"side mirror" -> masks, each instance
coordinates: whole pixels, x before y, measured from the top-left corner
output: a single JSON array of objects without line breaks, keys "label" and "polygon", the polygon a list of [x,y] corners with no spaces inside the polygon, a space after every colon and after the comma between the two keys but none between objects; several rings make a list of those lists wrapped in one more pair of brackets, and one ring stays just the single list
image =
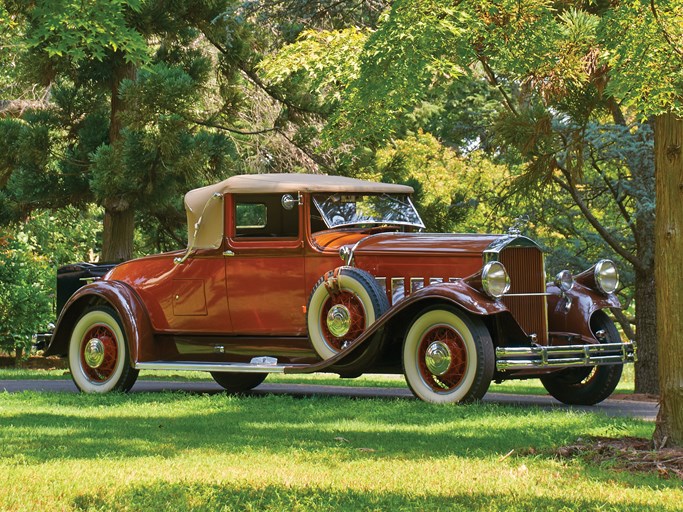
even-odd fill
[{"label": "side mirror", "polygon": [[297,198],[295,198],[290,194],[284,194],[281,199],[281,203],[282,207],[286,210],[292,210],[296,206],[302,205],[303,203],[301,194],[299,193]]}]

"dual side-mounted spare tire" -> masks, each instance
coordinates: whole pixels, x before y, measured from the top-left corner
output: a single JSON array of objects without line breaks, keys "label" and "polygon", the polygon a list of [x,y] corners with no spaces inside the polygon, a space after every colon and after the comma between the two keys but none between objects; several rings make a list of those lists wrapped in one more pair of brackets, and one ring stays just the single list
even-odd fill
[{"label": "dual side-mounted spare tire", "polygon": [[[316,284],[310,296],[307,311],[307,325],[310,340],[316,353],[324,360],[334,356],[355,340],[389,309],[389,304],[385,290],[380,287],[370,273],[354,267],[344,266],[326,273]],[[353,354],[332,368],[345,376],[356,376],[375,361],[381,348],[379,343],[373,343]]]}]

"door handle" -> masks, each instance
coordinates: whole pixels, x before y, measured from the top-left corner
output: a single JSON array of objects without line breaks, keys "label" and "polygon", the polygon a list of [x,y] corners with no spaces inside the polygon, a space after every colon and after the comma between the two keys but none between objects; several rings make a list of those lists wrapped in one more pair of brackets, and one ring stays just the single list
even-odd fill
[{"label": "door handle", "polygon": [[234,252],[230,250],[227,250],[223,252],[223,256],[235,256],[235,254]]}]

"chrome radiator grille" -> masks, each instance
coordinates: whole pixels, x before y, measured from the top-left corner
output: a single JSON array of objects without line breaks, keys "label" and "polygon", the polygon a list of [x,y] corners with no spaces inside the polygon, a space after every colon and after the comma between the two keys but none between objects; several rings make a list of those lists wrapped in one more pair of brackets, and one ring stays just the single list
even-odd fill
[{"label": "chrome radiator grille", "polygon": [[[508,294],[531,293],[542,293],[546,292],[543,253],[535,247],[509,247],[502,250],[498,257],[499,261],[505,266],[510,277],[511,285]],[[545,346],[548,342],[547,327],[547,302],[545,296],[528,296],[526,297],[505,297],[501,300],[508,308],[517,321],[527,334],[536,334],[538,343]]]}]

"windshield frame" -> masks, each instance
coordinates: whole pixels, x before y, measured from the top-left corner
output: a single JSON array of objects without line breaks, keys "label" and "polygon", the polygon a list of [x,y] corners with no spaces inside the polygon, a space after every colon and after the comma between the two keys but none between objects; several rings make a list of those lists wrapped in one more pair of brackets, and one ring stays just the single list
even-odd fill
[{"label": "windshield frame", "polygon": [[[425,225],[420,216],[411,199],[410,195],[406,194],[384,193],[371,193],[363,192],[355,193],[352,192],[348,193],[319,193],[311,194],[311,198],[314,205],[328,229],[333,229],[347,227],[370,225],[386,225],[407,226],[420,229],[425,229]],[[358,220],[351,222],[334,223],[326,213],[321,203],[333,196],[355,196],[366,197],[370,196],[385,197],[392,202],[396,202],[410,208],[419,222],[413,222],[397,220],[371,219]],[[323,201],[320,201],[322,195],[324,197]]]}]

